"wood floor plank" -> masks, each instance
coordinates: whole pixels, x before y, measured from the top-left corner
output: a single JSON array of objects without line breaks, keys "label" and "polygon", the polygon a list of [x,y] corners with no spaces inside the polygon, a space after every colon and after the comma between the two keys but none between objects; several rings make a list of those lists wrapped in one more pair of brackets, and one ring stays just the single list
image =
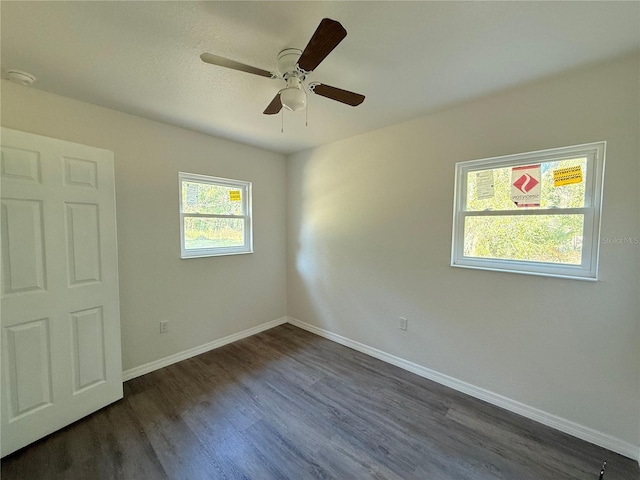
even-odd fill
[{"label": "wood floor plank", "polygon": [[353,444],[346,441],[339,436],[335,436],[331,441],[316,454],[316,461],[321,465],[337,479],[345,479],[352,478],[356,474],[358,479],[366,479],[403,480],[407,477],[401,477],[382,464],[381,464],[365,450],[359,448]]},{"label": "wood floor plank", "polygon": [[181,480],[203,480],[222,476],[223,469],[206,451],[202,444],[180,417],[174,407],[167,399],[162,390],[158,389],[154,391],[147,391],[134,396],[129,401],[133,410],[140,420],[152,446],[163,467],[166,474],[170,479]]},{"label": "wood floor plank", "polygon": [[197,479],[262,480],[348,479],[423,480],[596,480],[603,460],[608,462],[604,480],[640,480],[640,470],[636,462],[481,401],[295,327],[283,325],[124,383],[125,398],[1,460],[2,480],[84,479],[164,480]]},{"label": "wood floor plank", "polygon": [[[138,418],[128,403],[121,401],[102,410],[95,415],[89,417],[91,429],[89,433],[75,439],[75,444],[70,442],[68,450],[74,459],[81,460],[80,467],[82,471],[92,467],[95,472],[94,476],[84,478],[101,478],[103,473],[113,471],[113,475],[109,475],[105,478],[137,478],[147,475],[161,480],[167,478],[154,449],[151,444]],[[85,441],[84,455],[79,457],[77,442]],[[75,475],[72,467],[64,474],[71,478],[80,478],[80,474]],[[95,451],[100,452],[96,459]],[[80,425],[84,422],[78,422],[74,425]],[[78,463],[74,462],[73,467]]]}]

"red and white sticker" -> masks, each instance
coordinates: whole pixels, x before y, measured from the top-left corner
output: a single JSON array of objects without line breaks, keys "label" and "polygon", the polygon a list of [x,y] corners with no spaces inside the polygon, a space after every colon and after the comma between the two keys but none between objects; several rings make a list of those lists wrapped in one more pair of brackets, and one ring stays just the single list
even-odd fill
[{"label": "red and white sticker", "polygon": [[511,200],[515,203],[517,207],[540,207],[541,177],[541,171],[540,164],[534,165],[515,167],[512,168],[511,179]]}]

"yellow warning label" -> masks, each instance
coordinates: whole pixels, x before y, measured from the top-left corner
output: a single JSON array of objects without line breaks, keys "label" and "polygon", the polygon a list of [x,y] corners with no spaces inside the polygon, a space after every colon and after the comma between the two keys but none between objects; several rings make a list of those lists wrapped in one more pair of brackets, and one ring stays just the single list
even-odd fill
[{"label": "yellow warning label", "polygon": [[230,201],[240,201],[241,199],[241,192],[239,191],[229,191],[229,197]]},{"label": "yellow warning label", "polygon": [[569,167],[556,170],[553,171],[554,182],[554,186],[557,187],[572,184],[582,183],[582,171],[581,166],[575,166],[573,167]]}]

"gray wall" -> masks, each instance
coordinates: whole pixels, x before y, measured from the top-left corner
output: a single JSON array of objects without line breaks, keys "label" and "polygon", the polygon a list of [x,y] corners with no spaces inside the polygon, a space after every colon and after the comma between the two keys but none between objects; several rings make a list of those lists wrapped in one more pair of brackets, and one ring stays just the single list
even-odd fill
[{"label": "gray wall", "polygon": [[[286,312],[285,235],[285,158],[281,155],[99,107],[2,81],[2,126],[111,150],[115,153],[115,164],[123,368],[127,370],[285,316]],[[253,181],[254,254],[180,260],[178,191],[178,171]],[[159,335],[159,320],[170,320],[170,332]]]},{"label": "gray wall", "polygon": [[[291,317],[511,399],[601,434],[635,455],[640,444],[640,245],[625,243],[601,244],[600,281],[593,282],[450,268],[451,235],[455,162],[607,140],[602,238],[639,237],[639,59],[633,56],[552,78],[410,121],[291,156],[287,163],[288,219],[288,313]],[[398,316],[409,318],[409,332],[398,330]]]}]

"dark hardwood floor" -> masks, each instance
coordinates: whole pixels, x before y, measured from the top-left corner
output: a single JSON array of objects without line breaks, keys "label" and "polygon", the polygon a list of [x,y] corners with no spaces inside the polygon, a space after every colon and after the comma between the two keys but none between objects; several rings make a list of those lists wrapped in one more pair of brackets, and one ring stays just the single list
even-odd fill
[{"label": "dark hardwood floor", "polygon": [[597,480],[603,460],[608,462],[605,480],[639,480],[640,470],[636,462],[487,404],[289,325],[284,325],[127,382],[124,399],[2,460],[2,480],[73,479],[316,479],[376,479],[481,480],[489,479],[538,480]]}]

